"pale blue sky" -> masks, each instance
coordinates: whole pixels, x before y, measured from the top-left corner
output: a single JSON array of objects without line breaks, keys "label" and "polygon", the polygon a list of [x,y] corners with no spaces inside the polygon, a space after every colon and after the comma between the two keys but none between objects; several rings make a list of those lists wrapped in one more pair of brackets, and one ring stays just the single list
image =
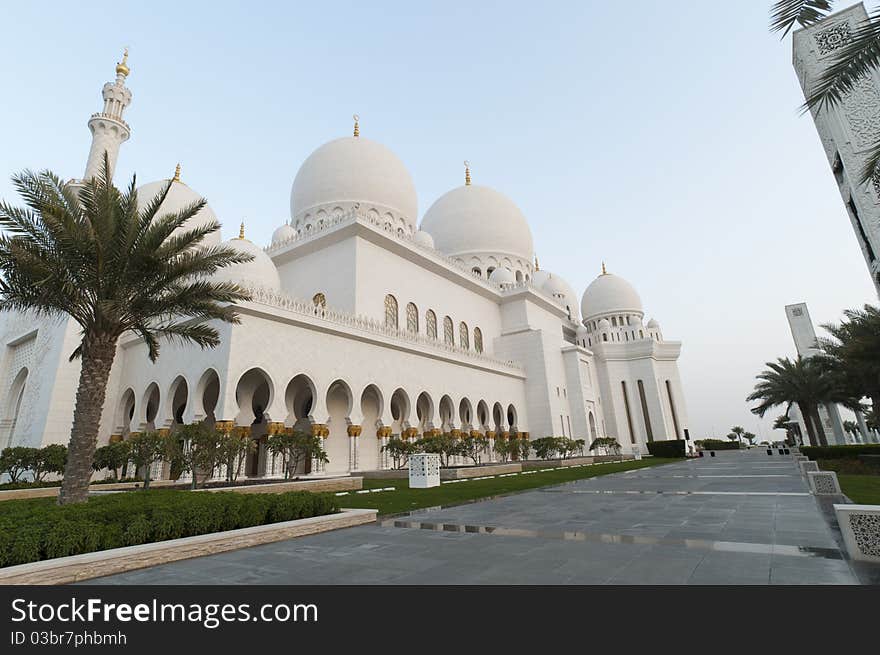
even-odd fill
[{"label": "pale blue sky", "polygon": [[[350,133],[352,113],[361,115],[361,134],[390,146],[409,167],[419,192],[420,215],[440,194],[462,182],[462,159],[470,159],[475,183],[491,185],[510,196],[528,216],[542,267],[565,277],[579,294],[598,273],[601,261],[636,285],[648,315],[658,318],[667,338],[684,341],[681,368],[694,438],[724,434],[733,423],[759,430],[744,401],[765,361],[794,351],[783,305],[806,300],[816,322],[836,321],[842,308],[877,300],[811,120],[797,114],[802,97],[791,64],[791,43],[767,32],[769,0],[664,3],[658,2],[274,2],[25,3],[3,1],[5,36],[0,42],[0,72],[6,99],[0,106],[0,198],[14,199],[8,175],[23,168],[51,168],[66,178],[82,175],[90,141],[86,118],[101,107],[100,93],[125,45],[129,45],[133,102],[126,115],[134,133],[121,154],[118,179],[137,173],[142,183],[170,175],[180,160],[185,181],[208,199],[231,237],[244,216],[250,238],[261,244],[289,215],[289,188],[300,163],[321,143]],[[768,437],[769,419],[759,428]]]}]

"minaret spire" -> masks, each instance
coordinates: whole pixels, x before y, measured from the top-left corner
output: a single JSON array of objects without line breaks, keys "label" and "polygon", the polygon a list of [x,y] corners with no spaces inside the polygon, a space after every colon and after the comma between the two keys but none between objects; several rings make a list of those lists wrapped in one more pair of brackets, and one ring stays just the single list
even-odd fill
[{"label": "minaret spire", "polygon": [[465,169],[465,185],[470,187],[471,183],[471,179],[469,167],[469,163],[466,159],[463,163],[464,163]]},{"label": "minaret spire", "polygon": [[130,105],[132,97],[131,91],[125,86],[125,81],[130,72],[128,65],[128,48],[125,48],[122,59],[116,66],[116,80],[105,84],[102,90],[104,106],[102,111],[91,116],[88,123],[93,138],[84,176],[84,180],[91,179],[102,171],[105,151],[109,157],[112,175],[117,160],[120,146],[130,137],[130,128],[123,118],[123,112]]},{"label": "minaret spire", "polygon": [[353,117],[354,122],[353,135],[356,138],[360,137],[359,136],[359,118],[358,114],[354,114]]}]

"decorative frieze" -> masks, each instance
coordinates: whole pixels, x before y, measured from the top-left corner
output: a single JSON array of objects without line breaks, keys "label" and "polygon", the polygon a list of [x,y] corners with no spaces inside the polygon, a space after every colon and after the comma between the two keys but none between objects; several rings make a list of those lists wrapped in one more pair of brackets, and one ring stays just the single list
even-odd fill
[{"label": "decorative frieze", "polygon": [[819,51],[820,56],[826,55],[851,42],[853,37],[852,28],[848,22],[844,21],[815,32],[813,36]]}]

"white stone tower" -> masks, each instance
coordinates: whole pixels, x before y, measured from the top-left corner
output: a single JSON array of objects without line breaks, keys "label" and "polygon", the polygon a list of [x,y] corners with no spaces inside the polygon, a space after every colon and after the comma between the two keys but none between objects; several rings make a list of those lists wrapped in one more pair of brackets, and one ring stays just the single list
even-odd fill
[{"label": "white stone tower", "polygon": [[[805,302],[785,306],[786,314],[798,355],[804,358],[808,358],[820,353],[814,327]],[[847,443],[838,405],[828,403],[819,407],[818,411],[827,440],[830,445]],[[790,414],[798,422],[802,435],[807,436],[806,425],[796,405],[793,405]]]},{"label": "white stone tower", "polygon": [[[875,70],[859,81],[851,93],[847,94],[836,107],[811,112],[817,130],[875,287],[880,295],[880,179],[875,179],[872,184],[860,184],[858,180],[869,150],[880,138],[880,115],[877,110],[880,100],[880,72]],[[820,76],[832,62],[836,51],[850,41],[858,26],[868,19],[864,5],[860,3],[829,16],[812,26],[795,31],[793,35],[793,64],[805,95],[809,95]]]},{"label": "white stone tower", "polygon": [[104,152],[108,153],[112,175],[115,168],[120,145],[130,137],[130,127],[123,119],[123,111],[131,104],[132,93],[124,84],[130,70],[127,64],[128,49],[126,47],[122,61],[116,65],[116,80],[105,84],[102,91],[104,106],[101,112],[93,114],[89,120],[88,125],[92,135],[92,142],[83,179],[87,181],[99,173],[103,164]]}]

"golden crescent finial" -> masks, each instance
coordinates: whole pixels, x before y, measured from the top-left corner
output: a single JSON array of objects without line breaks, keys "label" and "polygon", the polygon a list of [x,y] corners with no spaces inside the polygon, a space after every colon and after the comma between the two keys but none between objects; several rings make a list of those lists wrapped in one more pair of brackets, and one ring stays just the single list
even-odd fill
[{"label": "golden crescent finial", "polygon": [[603,260],[602,265],[602,275],[606,275],[607,273],[605,262]]},{"label": "golden crescent finial", "polygon": [[180,176],[181,170],[181,166],[179,162],[176,166],[174,176],[172,180],[174,182],[179,182],[181,181]]},{"label": "golden crescent finial", "polygon": [[462,163],[464,163],[465,169],[465,185],[467,186],[471,185],[471,179],[469,167],[469,162],[470,161],[466,160]]},{"label": "golden crescent finial", "polygon": [[239,239],[245,239],[245,226],[244,221],[243,219],[240,225]]},{"label": "golden crescent finial", "polygon": [[540,270],[539,265],[537,254],[535,254],[535,262],[534,267],[535,265],[535,271],[539,271]]},{"label": "golden crescent finial", "polygon": [[130,70],[127,65],[128,47],[124,47],[124,54],[121,62],[118,63],[116,67],[116,73],[125,77],[129,76]]},{"label": "golden crescent finial", "polygon": [[354,114],[353,116],[354,124],[353,135],[355,138],[359,137],[359,118],[358,114]]}]

